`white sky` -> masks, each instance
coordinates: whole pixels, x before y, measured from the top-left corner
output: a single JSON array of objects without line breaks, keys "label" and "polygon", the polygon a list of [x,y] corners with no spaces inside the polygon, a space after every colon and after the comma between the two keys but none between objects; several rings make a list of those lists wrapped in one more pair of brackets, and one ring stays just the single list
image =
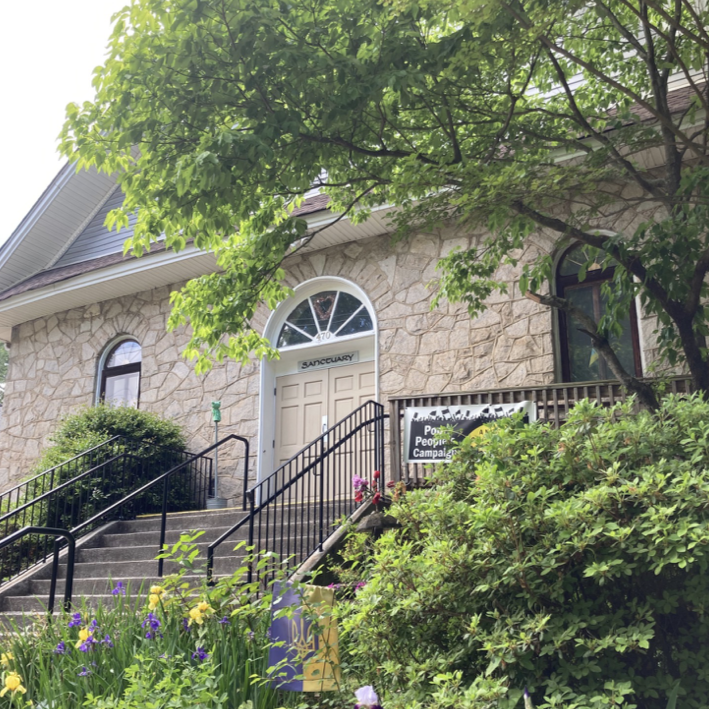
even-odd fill
[{"label": "white sky", "polygon": [[62,166],[56,149],[66,105],[72,101],[80,103],[93,97],[91,82],[93,69],[102,62],[111,27],[109,18],[127,4],[127,0],[15,0],[4,2],[0,19],[0,134],[2,138],[2,169],[0,173],[0,244],[8,238]]}]

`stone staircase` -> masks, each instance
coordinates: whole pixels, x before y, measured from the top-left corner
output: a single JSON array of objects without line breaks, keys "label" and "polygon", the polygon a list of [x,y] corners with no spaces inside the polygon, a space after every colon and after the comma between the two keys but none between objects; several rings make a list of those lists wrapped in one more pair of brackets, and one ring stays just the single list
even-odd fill
[{"label": "stone staircase", "polygon": [[[131,596],[146,595],[151,585],[159,582],[156,556],[159,551],[161,517],[157,514],[128,521],[114,521],[77,545],[73,589],[74,604],[80,604],[82,598],[90,607],[114,599],[111,592],[119,580],[130,589]],[[167,514],[166,544],[172,545],[180,539],[181,534],[198,530],[206,532],[195,541],[200,551],[198,559],[206,563],[207,546],[247,515],[239,509]],[[21,621],[23,615],[41,612],[46,608],[51,580],[51,563],[47,563],[40,568],[0,590],[0,619]],[[249,536],[247,524],[217,549],[214,564],[214,577],[229,575],[238,569],[245,555],[234,552],[234,547]],[[66,563],[60,559],[55,605],[55,610],[61,607],[65,587]],[[175,562],[164,561],[164,576],[180,568]],[[198,585],[204,577],[202,574],[185,577]]]}]

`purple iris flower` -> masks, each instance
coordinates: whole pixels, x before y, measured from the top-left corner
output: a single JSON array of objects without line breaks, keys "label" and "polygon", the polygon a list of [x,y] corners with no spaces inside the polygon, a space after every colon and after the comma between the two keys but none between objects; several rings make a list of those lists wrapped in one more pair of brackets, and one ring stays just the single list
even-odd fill
[{"label": "purple iris flower", "polygon": [[69,628],[76,627],[80,626],[82,624],[82,620],[81,613],[77,612],[72,615],[72,619],[69,621],[68,626]]},{"label": "purple iris flower", "polygon": [[118,581],[116,585],[112,591],[111,590],[112,595],[116,596],[121,595],[125,596],[126,594],[126,588],[123,583],[122,581]]},{"label": "purple iris flower", "polygon": [[97,629],[98,625],[98,623],[96,619],[93,619],[89,627],[89,629],[92,633]]},{"label": "purple iris flower", "polygon": [[199,646],[196,650],[192,655],[192,660],[197,659],[201,662],[209,658],[210,654],[205,651],[203,647]]},{"label": "purple iris flower", "polygon": [[227,616],[225,616],[219,620],[219,624],[224,625],[230,625],[230,622]]},{"label": "purple iris flower", "polygon": [[101,641],[101,645],[102,644],[109,648],[113,648],[115,646],[114,645],[109,634],[106,634],[104,639]]},{"label": "purple iris flower", "polygon": [[247,634],[247,638],[249,641],[253,641],[255,637],[255,632],[253,631],[249,631]]},{"label": "purple iris flower", "polygon": [[60,641],[57,645],[54,651],[53,650],[54,654],[62,655],[66,654],[66,646],[64,641]]},{"label": "purple iris flower", "polygon": [[151,630],[157,630],[161,625],[160,621],[151,611],[147,616],[143,622],[141,627],[146,628],[144,627],[149,626]]},{"label": "purple iris flower", "polygon": [[150,629],[146,632],[145,637],[147,639],[153,639],[159,635],[162,639],[163,635],[158,631],[161,625],[161,623],[157,617],[150,611],[142,624],[143,629],[147,627]]},{"label": "purple iris flower", "polygon": [[185,617],[182,620],[182,625],[183,629],[186,633],[190,631],[189,619]]},{"label": "purple iris flower", "polygon": [[90,651],[92,645],[96,644],[96,641],[91,634],[78,648],[80,651],[85,653]]},{"label": "purple iris flower", "polygon": [[79,674],[78,672],[78,676],[87,676],[91,674],[91,672],[86,666],[82,667],[82,670]]}]

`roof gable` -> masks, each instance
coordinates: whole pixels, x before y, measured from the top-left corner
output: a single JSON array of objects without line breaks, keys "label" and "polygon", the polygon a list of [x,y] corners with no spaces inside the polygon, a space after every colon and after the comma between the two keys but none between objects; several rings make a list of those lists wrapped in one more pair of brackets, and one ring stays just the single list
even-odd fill
[{"label": "roof gable", "polygon": [[129,215],[129,227],[119,230],[109,231],[105,224],[106,217],[110,211],[120,208],[124,200],[124,195],[120,187],[116,187],[114,191],[77,237],[69,246],[65,253],[53,264],[52,269],[88,261],[105,256],[122,253],[125,241],[132,236],[136,219],[136,214]]}]

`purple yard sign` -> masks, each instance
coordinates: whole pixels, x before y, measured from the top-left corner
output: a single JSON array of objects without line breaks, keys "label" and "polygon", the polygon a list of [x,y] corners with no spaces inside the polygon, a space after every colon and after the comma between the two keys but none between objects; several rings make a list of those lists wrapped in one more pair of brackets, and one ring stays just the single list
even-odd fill
[{"label": "purple yard sign", "polygon": [[[338,637],[336,624],[330,612],[334,602],[334,591],[327,588],[302,584],[295,589],[289,584],[276,583],[273,588],[272,621],[270,631],[272,646],[269,651],[269,666],[275,668],[272,672],[274,686],[283,690],[303,692],[319,692],[338,689],[339,677]],[[286,614],[280,612],[286,607],[292,611]]]}]

